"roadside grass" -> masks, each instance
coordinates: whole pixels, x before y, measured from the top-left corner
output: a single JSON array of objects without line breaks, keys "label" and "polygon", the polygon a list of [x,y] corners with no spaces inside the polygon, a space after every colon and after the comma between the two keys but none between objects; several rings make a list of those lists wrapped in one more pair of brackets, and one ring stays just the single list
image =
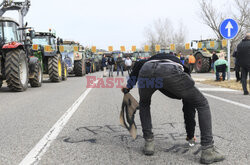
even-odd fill
[{"label": "roadside grass", "polygon": [[[225,87],[223,88],[228,88],[236,90],[241,90],[242,92],[242,84],[240,82],[236,82],[235,80],[226,81],[228,80],[223,81],[219,81],[218,83],[218,81],[210,80],[207,80],[199,82],[201,83],[215,86]],[[248,79],[248,88],[250,88],[250,84]]]}]

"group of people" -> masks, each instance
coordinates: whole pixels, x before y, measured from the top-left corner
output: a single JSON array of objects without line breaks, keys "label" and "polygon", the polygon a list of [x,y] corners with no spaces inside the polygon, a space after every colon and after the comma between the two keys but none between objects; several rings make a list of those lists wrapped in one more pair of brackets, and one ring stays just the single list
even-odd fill
[{"label": "group of people", "polygon": [[131,71],[132,63],[132,61],[128,56],[125,60],[125,62],[123,59],[120,54],[118,56],[116,60],[114,58],[112,53],[111,56],[107,57],[106,56],[106,55],[103,56],[102,61],[103,72],[103,76],[106,77],[107,75],[107,70],[108,68],[109,72],[108,76],[110,77],[113,77],[113,72],[115,68],[116,65],[117,72],[117,76],[119,76],[119,74],[120,70],[123,77],[124,75],[124,64],[126,68],[126,69],[130,75]]},{"label": "group of people", "polygon": [[[250,33],[248,33],[244,39],[239,43],[236,49],[233,54],[233,56],[235,59],[235,67],[236,81],[242,83],[242,87],[244,92],[244,95],[249,95],[249,92],[247,88],[247,81],[248,73],[250,78]],[[225,57],[218,57],[215,52],[213,52],[212,61],[212,68],[214,68],[214,71],[216,75],[216,81],[220,81],[221,80],[220,78],[221,76],[218,74],[222,73],[222,79],[224,81],[226,76],[226,72],[231,68],[228,68],[228,62],[223,58]],[[240,73],[241,71],[241,75]]]}]

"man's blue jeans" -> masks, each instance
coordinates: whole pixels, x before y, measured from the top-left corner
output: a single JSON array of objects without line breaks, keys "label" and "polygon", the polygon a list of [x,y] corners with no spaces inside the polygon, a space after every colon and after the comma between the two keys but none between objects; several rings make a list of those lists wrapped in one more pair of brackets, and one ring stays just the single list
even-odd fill
[{"label": "man's blue jeans", "polygon": [[119,72],[121,69],[122,77],[123,75],[123,66],[121,65],[117,65],[117,76],[119,76]]}]

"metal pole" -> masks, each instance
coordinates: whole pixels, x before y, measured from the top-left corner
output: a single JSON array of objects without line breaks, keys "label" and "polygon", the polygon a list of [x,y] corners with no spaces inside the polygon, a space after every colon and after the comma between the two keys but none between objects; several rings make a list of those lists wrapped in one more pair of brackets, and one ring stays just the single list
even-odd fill
[{"label": "metal pole", "polygon": [[230,66],[231,62],[230,57],[231,56],[230,51],[231,43],[230,42],[230,38],[228,41],[228,45],[227,43],[228,47],[228,52],[227,56],[228,62],[228,75],[227,79],[230,80]]}]

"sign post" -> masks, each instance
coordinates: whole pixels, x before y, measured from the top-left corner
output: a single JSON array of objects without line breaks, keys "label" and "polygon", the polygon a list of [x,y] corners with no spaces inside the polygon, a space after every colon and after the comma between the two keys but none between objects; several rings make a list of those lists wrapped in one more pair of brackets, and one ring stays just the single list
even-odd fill
[{"label": "sign post", "polygon": [[232,19],[227,19],[223,21],[220,26],[220,33],[224,38],[228,40],[227,43],[227,47],[228,45],[227,49],[229,50],[227,50],[228,54],[227,52],[228,66],[228,74],[227,79],[230,80],[230,67],[231,61],[230,59],[231,55],[230,51],[231,43],[231,39],[233,39],[238,33],[238,29],[239,31],[238,25],[236,21]]}]

